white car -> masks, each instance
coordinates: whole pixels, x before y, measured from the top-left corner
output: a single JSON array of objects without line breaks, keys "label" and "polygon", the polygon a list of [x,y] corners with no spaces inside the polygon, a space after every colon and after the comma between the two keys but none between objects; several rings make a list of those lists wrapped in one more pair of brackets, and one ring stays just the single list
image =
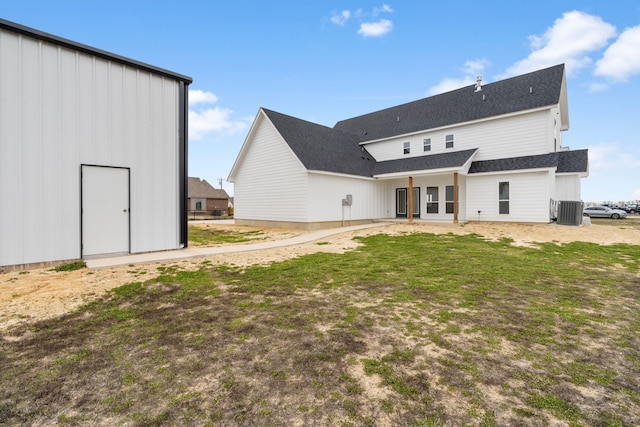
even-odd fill
[{"label": "white car", "polygon": [[619,209],[615,209],[604,206],[590,206],[583,209],[583,214],[590,217],[599,218],[607,218],[618,219],[627,217],[627,212],[623,210]]}]

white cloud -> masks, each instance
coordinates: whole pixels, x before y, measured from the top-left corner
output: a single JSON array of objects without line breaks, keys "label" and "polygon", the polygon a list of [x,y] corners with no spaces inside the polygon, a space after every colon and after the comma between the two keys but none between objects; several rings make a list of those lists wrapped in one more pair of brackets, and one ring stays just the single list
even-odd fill
[{"label": "white cloud", "polygon": [[[640,189],[633,188],[638,184],[628,180],[620,181],[619,177],[632,177],[637,175],[637,171],[640,166],[640,147],[624,147],[616,143],[589,145],[589,178],[585,183],[587,187],[597,187],[599,196],[588,200],[594,201],[599,198],[609,200],[617,201],[640,200]],[[608,195],[603,198],[603,194]]]},{"label": "white cloud", "polygon": [[379,7],[374,7],[371,12],[367,12],[360,8],[354,11],[344,10],[338,13],[334,11],[330,18],[330,22],[336,25],[343,27],[352,17],[360,23],[357,33],[365,37],[381,37],[390,32],[393,28],[393,21],[386,19],[380,19],[375,21],[380,14],[387,13],[393,13],[394,9],[386,3]]},{"label": "white cloud", "polygon": [[465,75],[458,78],[445,78],[436,85],[428,89],[427,94],[429,95],[433,95],[446,92],[476,83],[477,76],[481,75],[482,72],[489,63],[489,61],[484,59],[479,59],[475,60],[470,60],[466,61],[461,71]]},{"label": "white cloud", "polygon": [[205,104],[214,103],[218,100],[217,96],[211,92],[205,92],[201,90],[197,89],[198,90],[189,90],[189,105]]},{"label": "white cloud", "polygon": [[382,7],[378,8],[379,7],[374,8],[373,13],[374,16],[376,16],[380,14],[381,13],[393,13],[394,11],[389,5],[385,4]]},{"label": "white cloud", "polygon": [[212,133],[220,133],[233,134],[244,130],[247,125],[246,121],[232,120],[231,117],[233,110],[222,108],[216,107],[199,111],[189,110],[189,140],[200,140],[206,135]]},{"label": "white cloud", "polygon": [[476,82],[476,78],[467,76],[466,77],[456,78],[444,78],[441,82],[436,85],[432,87],[427,91],[428,95],[433,95],[451,91],[456,89],[470,85]]},{"label": "white cloud", "polygon": [[340,26],[344,26],[351,16],[351,12],[348,10],[344,10],[338,14],[334,12],[330,19],[331,22],[335,24]]},{"label": "white cloud", "polygon": [[530,36],[530,44],[532,51],[526,59],[517,62],[507,69],[502,78],[523,74],[528,72],[562,63],[566,63],[567,73],[571,74],[591,64],[593,60],[587,55],[606,46],[609,39],[615,36],[616,30],[614,26],[603,21],[600,17],[591,15],[578,11],[565,12],[542,36]]},{"label": "white cloud", "polygon": [[217,96],[211,92],[207,92],[200,90],[189,90],[189,105],[190,107],[188,115],[189,125],[189,136],[190,140],[200,140],[206,135],[213,133],[222,133],[231,134],[242,131],[247,127],[247,122],[242,120],[234,120],[231,118],[233,111],[229,109],[223,108],[216,106],[212,108],[193,108],[197,105],[205,105],[212,104],[218,101]]},{"label": "white cloud", "polygon": [[481,73],[490,63],[487,59],[477,59],[475,60],[467,60],[464,65],[463,70],[466,74],[471,75],[475,77]]},{"label": "white cloud", "polygon": [[392,21],[386,19],[382,19],[376,22],[369,22],[361,23],[358,33],[365,37],[379,37],[383,36],[392,30],[393,26]]},{"label": "white cloud", "polygon": [[635,152],[627,150],[623,151],[618,144],[596,144],[588,147],[589,151],[589,167],[590,171],[600,172],[608,170],[615,171],[627,168],[631,170],[635,170],[640,167],[640,152]]},{"label": "white cloud", "polygon": [[588,85],[589,92],[601,92],[607,90],[609,87],[609,85],[605,83],[597,82],[593,82]]},{"label": "white cloud", "polygon": [[616,81],[626,81],[628,77],[634,74],[640,73],[640,25],[625,30],[615,42],[608,47],[603,56],[596,64],[595,75],[598,76],[610,78]]}]

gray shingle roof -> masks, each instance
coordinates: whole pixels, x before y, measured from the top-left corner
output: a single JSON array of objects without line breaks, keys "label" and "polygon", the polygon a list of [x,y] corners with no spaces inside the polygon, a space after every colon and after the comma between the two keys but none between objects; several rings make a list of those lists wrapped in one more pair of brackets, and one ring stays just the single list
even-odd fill
[{"label": "gray shingle roof", "polygon": [[370,141],[460,123],[552,105],[559,104],[563,79],[564,64],[483,85],[481,91],[475,93],[475,84],[452,91],[345,120],[337,122],[334,129],[357,135],[361,142]]},{"label": "gray shingle roof", "polygon": [[316,170],[371,177],[374,166],[376,162],[364,147],[359,146],[357,138],[353,135],[327,127],[262,108],[264,112],[306,168],[310,170]]},{"label": "gray shingle roof", "polygon": [[[475,85],[339,122],[332,128],[313,123],[267,109],[262,110],[307,170],[323,171],[369,177],[393,173],[461,167],[473,156],[477,149],[458,151],[377,162],[360,143],[484,118],[559,104],[564,76],[564,64],[481,86],[483,91],[475,92]],[[586,172],[588,167],[587,149],[524,157],[473,162],[468,173],[475,173],[555,167],[558,173]]]},{"label": "gray shingle roof", "polygon": [[565,173],[588,172],[588,152],[587,148],[582,150],[576,150],[557,153],[559,155],[557,173]]},{"label": "gray shingle roof", "polygon": [[549,168],[555,167],[557,173],[582,172],[587,172],[588,168],[588,150],[575,150],[577,151],[556,152],[547,154],[526,156],[473,162],[469,170],[469,174],[530,169]]},{"label": "gray shingle roof", "polygon": [[418,156],[379,162],[378,161],[374,169],[373,175],[380,175],[399,172],[412,171],[418,171],[461,167],[476,153],[477,149],[466,150],[422,156]]}]

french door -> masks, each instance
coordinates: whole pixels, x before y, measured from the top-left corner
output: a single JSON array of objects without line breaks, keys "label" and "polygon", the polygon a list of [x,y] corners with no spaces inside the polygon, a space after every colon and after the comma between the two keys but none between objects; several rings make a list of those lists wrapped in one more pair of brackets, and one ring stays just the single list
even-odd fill
[{"label": "french door", "polygon": [[[408,217],[409,206],[408,195],[408,188],[396,188],[396,217],[400,218],[404,218]],[[414,187],[412,191],[413,191],[413,210],[412,215],[415,219],[420,217],[420,187]]]}]

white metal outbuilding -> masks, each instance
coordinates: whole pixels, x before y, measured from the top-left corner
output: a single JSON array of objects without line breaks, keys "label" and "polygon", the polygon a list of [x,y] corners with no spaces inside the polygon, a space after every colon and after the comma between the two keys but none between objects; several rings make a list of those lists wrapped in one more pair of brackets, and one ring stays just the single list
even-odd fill
[{"label": "white metal outbuilding", "polygon": [[181,248],[187,245],[187,148],[188,88],[191,78],[0,19],[0,267],[45,263],[118,253],[137,253]]}]

